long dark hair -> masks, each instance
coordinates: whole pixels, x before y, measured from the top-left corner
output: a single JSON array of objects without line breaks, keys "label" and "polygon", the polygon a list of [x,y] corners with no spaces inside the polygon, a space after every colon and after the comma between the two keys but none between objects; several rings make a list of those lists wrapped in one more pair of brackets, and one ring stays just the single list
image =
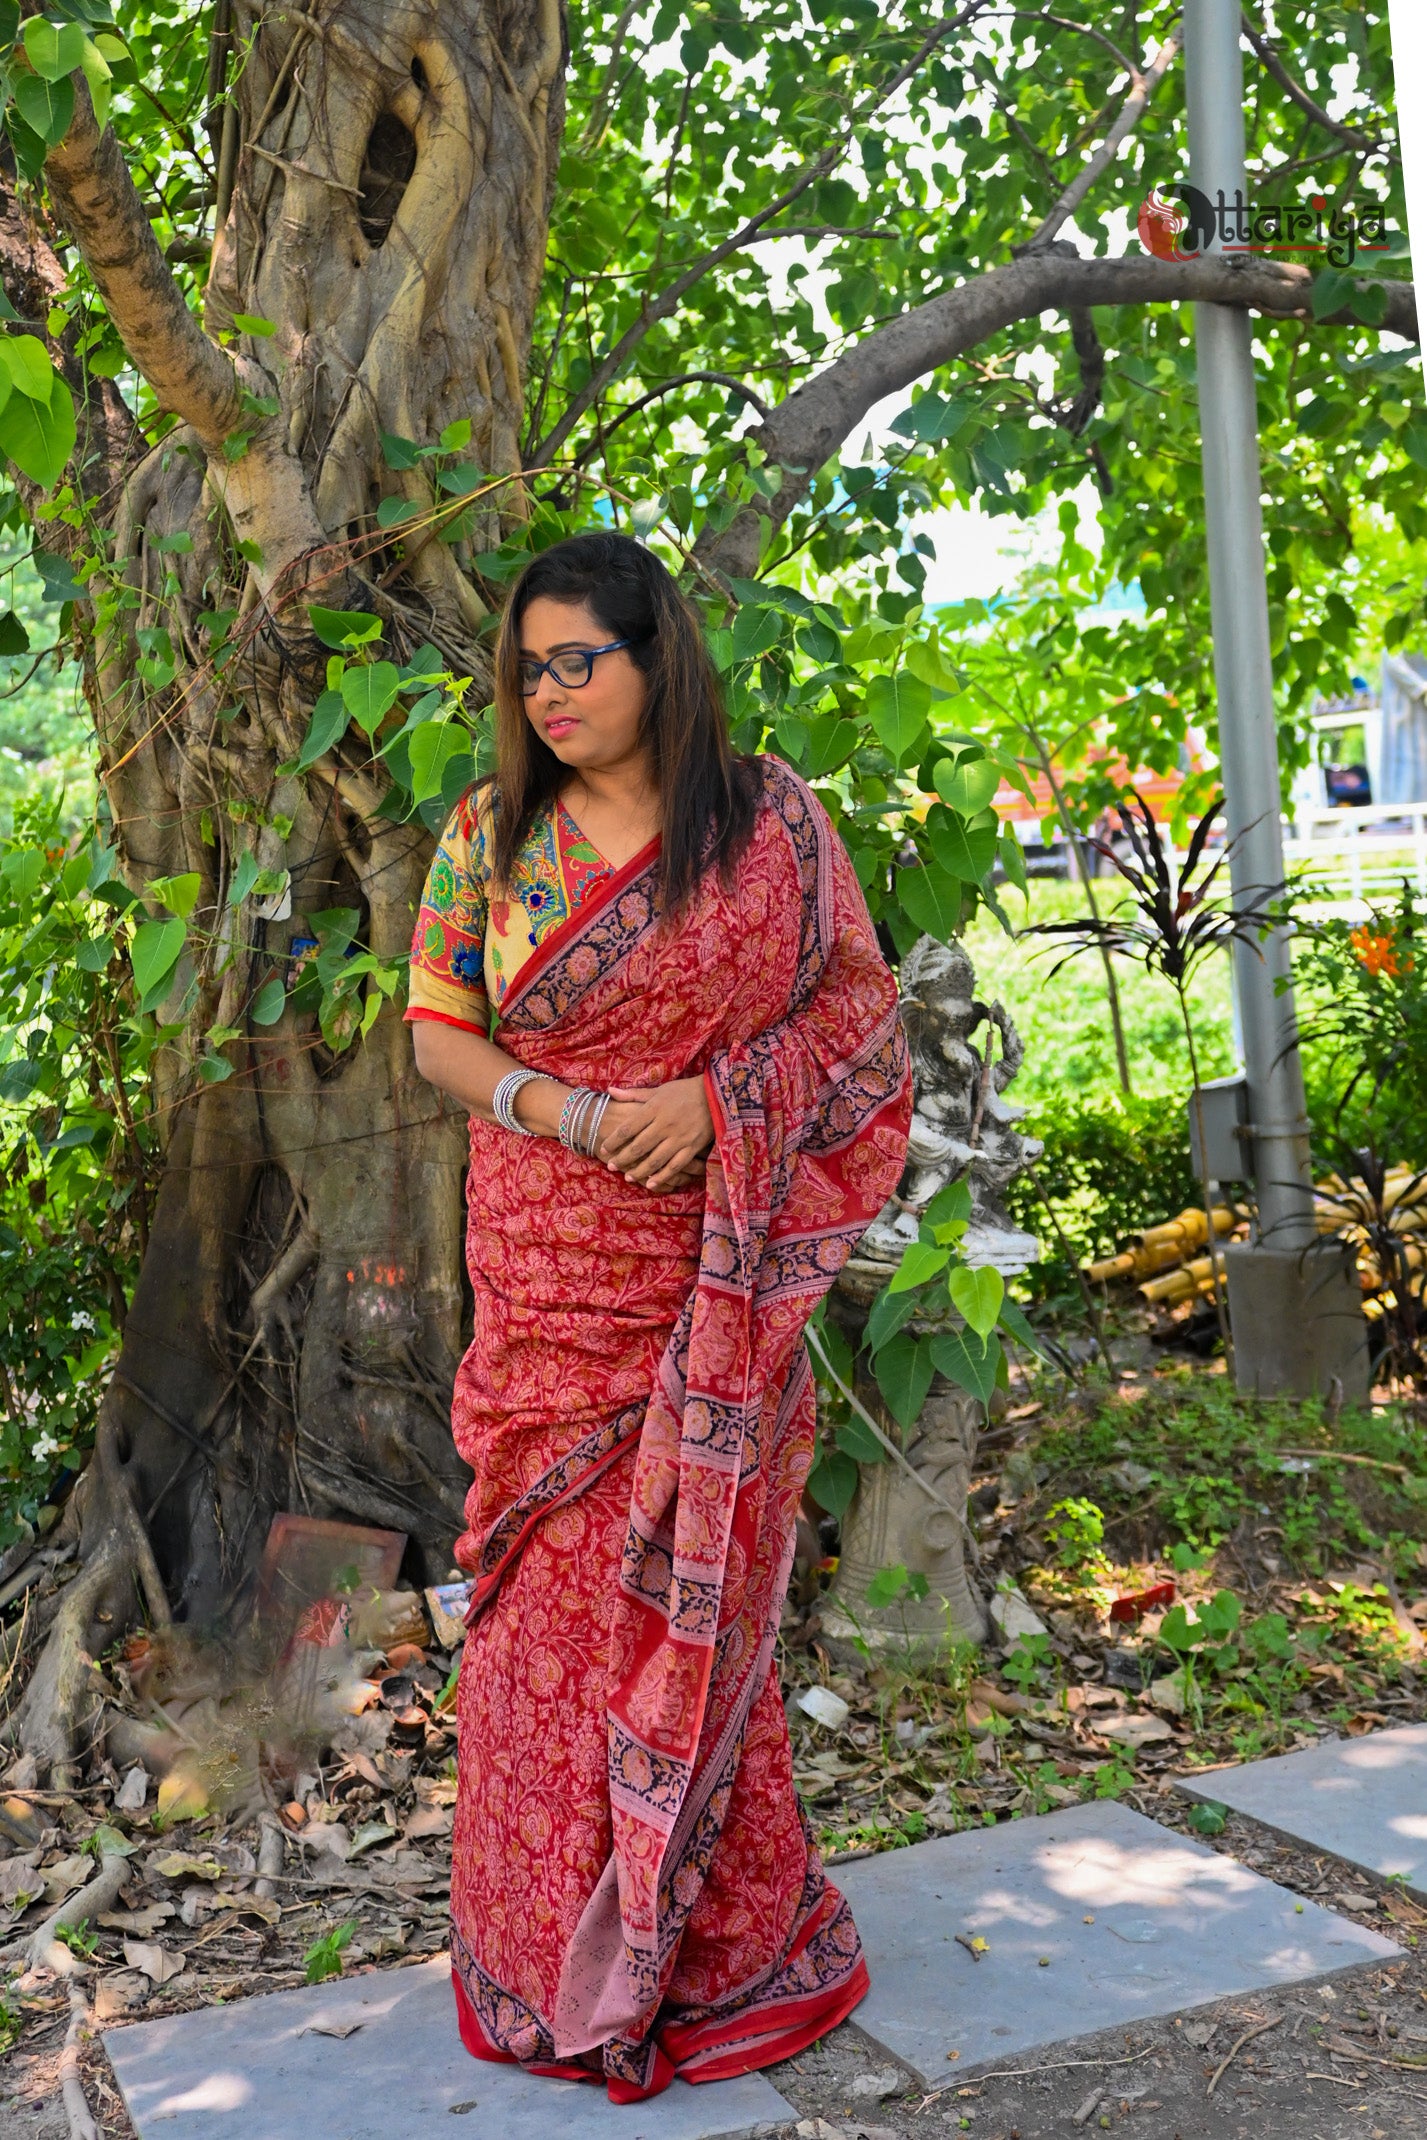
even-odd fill
[{"label": "long dark hair", "polygon": [[497,795],[492,860],[496,882],[507,886],[519,851],[538,812],[553,802],[571,772],[534,728],[525,711],[518,674],[520,630],[526,608],[536,598],[586,605],[610,640],[628,639],[630,656],[647,681],[639,738],[649,752],[661,804],[662,840],[656,895],[666,914],[679,910],[709,868],[727,871],[751,837],[760,785],[756,763],[732,751],[720,688],[698,618],[665,567],[642,544],[615,532],[592,532],[563,540],[533,558],[514,585],[501,625],[496,658]]}]

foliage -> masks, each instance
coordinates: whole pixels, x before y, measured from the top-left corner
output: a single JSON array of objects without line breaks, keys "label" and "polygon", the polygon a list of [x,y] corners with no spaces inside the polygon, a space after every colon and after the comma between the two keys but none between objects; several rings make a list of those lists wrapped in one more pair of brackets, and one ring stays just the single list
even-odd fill
[{"label": "foliage", "polygon": [[1297,924],[1295,967],[1314,1009],[1303,1025],[1304,1044],[1319,1058],[1320,1127],[1345,1145],[1368,1144],[1412,1164],[1427,1160],[1427,962],[1421,957],[1423,920],[1412,885],[1405,879],[1396,901],[1374,905],[1362,919],[1306,915]]},{"label": "foliage", "polygon": [[[1104,1091],[1092,1094],[1066,1093],[1036,1107],[1028,1125],[1045,1144],[1035,1170],[1079,1266],[1116,1252],[1132,1233],[1193,1203],[1199,1190],[1190,1166],[1184,1102]],[[1049,1229],[1040,1195],[1027,1178],[1019,1177],[1009,1188],[1008,1209],[1019,1224],[1042,1238],[1043,1255],[1027,1276],[1034,1295],[1060,1303],[1076,1295],[1076,1270]]]},{"label": "foliage", "polygon": [[334,1927],[311,1944],[304,1957],[305,1980],[310,1986],[343,1975],[343,1953],[353,1938],[356,1928],[353,1923],[347,1922]]}]

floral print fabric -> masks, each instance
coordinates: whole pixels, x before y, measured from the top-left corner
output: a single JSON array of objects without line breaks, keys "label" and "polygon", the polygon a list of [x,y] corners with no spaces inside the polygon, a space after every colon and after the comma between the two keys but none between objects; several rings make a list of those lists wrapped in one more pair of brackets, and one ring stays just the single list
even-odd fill
[{"label": "floral print fabric", "polygon": [[474,1295],[474,1339],[457,1375],[452,1429],[474,1476],[457,1557],[476,1579],[460,1689],[459,1791],[452,1864],[453,1968],[463,2040],[476,2055],[603,2083],[619,2102],[655,2093],[677,2073],[708,2080],[788,2057],[851,2011],[868,1982],[855,1927],[802,1825],[772,1654],[814,1436],[813,1390],[802,1334],[808,1317],[902,1172],[911,1086],[896,999],[850,862],[814,795],[786,767],[767,761],[755,835],[728,882],[712,872],[674,923],[660,919],[648,854],[601,882],[529,953],[501,999],[500,1044],[520,1062],[571,1083],[650,1085],[702,1074],[717,1132],[704,1185],[658,1197],[559,1145],[472,1121],[466,1256]]},{"label": "floral print fabric", "polygon": [[492,1006],[499,1013],[504,996],[533,952],[570,918],[592,889],[609,879],[613,872],[561,803],[537,817],[517,859],[507,897],[494,897],[487,848],[489,819],[478,790],[472,789],[459,801],[444,830],[429,872],[413,938],[407,1019],[438,1019],[485,1035]]}]

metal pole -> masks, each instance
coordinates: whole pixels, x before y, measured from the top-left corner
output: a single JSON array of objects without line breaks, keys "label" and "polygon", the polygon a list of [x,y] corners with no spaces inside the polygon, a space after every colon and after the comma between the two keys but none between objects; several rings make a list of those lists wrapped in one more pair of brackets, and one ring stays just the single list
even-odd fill
[{"label": "metal pole", "polygon": [[[1246,311],[1200,303],[1194,307],[1213,641],[1221,762],[1235,904],[1241,908],[1263,904],[1284,884],[1281,803],[1262,529],[1256,399],[1249,320]],[[1286,932],[1276,928],[1259,948],[1234,946],[1235,977],[1243,1041],[1261,1241],[1275,1249],[1302,1250],[1314,1240],[1308,1131]],[[1235,204],[1247,202],[1239,0],[1186,0],[1185,57],[1192,184],[1226,210],[1210,250],[1232,250],[1249,236],[1235,221]]]}]

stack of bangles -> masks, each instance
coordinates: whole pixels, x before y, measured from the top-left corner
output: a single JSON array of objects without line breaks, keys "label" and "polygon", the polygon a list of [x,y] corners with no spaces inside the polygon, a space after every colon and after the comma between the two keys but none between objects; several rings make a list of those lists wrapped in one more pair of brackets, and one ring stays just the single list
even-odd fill
[{"label": "stack of bangles", "polygon": [[[583,1156],[594,1156],[603,1120],[611,1095],[581,1085],[571,1091],[562,1109],[557,1133],[562,1146]],[[496,1121],[506,1129],[522,1136],[538,1134],[520,1122],[514,1111],[514,1100],[524,1085],[534,1081],[556,1082],[545,1074],[522,1068],[509,1073],[500,1080],[492,1097],[492,1111]]]}]

